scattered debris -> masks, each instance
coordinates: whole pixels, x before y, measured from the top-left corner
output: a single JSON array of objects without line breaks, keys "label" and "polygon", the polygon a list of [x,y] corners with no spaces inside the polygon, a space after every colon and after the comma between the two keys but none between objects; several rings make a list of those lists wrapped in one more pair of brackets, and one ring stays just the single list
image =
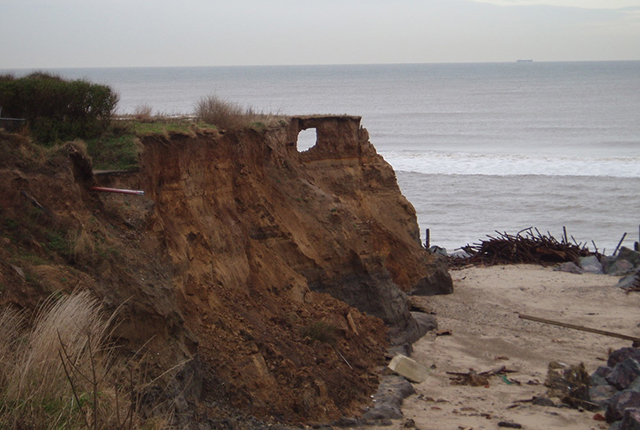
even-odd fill
[{"label": "scattered debris", "polygon": [[594,411],[600,409],[600,405],[590,402],[589,390],[591,379],[585,368],[584,364],[574,365],[570,365],[558,362],[551,362],[548,367],[548,371],[545,385],[548,389],[548,393],[549,397],[557,397],[565,404],[575,409],[582,408]]},{"label": "scattered debris", "polygon": [[416,426],[415,421],[412,419],[408,419],[404,422],[403,426],[406,428],[415,428]]},{"label": "scattered debris", "polygon": [[436,337],[437,336],[447,336],[452,335],[452,331],[450,330],[439,330],[435,332]]},{"label": "scattered debris", "polygon": [[516,423],[512,422],[502,421],[497,423],[499,427],[510,428],[521,429],[523,428],[521,424]]},{"label": "scattered debris", "polygon": [[492,376],[498,376],[504,381],[509,384],[515,384],[520,385],[520,383],[506,378],[505,373],[514,373],[518,371],[514,370],[510,370],[503,366],[499,367],[499,368],[479,373],[471,369],[470,371],[465,373],[457,372],[445,372],[449,375],[452,375],[452,385],[484,386],[489,387],[489,378]]}]

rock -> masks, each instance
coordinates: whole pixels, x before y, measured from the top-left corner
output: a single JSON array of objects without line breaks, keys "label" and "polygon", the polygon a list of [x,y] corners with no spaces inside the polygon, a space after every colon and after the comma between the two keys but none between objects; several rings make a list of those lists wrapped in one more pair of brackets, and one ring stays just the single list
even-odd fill
[{"label": "rock", "polygon": [[432,246],[427,250],[432,253],[440,256],[447,257],[448,257],[448,254],[446,249],[438,246]]},{"label": "rock", "polygon": [[621,424],[621,430],[640,430],[640,409],[634,408],[627,408],[624,412]]},{"label": "rock", "polygon": [[465,259],[471,257],[471,255],[465,251],[461,249],[451,252],[450,257],[453,258]]},{"label": "rock", "polygon": [[339,427],[356,427],[360,424],[357,419],[344,417],[341,417],[341,418],[333,423],[334,426]]},{"label": "rock", "polygon": [[619,259],[614,261],[608,269],[607,274],[613,276],[622,276],[627,275],[632,273],[634,269],[634,265],[630,262],[624,259]]},{"label": "rock", "polygon": [[595,255],[580,258],[580,267],[587,273],[603,274],[603,266]]},{"label": "rock", "polygon": [[391,370],[413,382],[420,383],[426,380],[430,373],[430,369],[422,364],[412,359],[402,355],[396,355],[391,361],[388,366]]},{"label": "rock", "polygon": [[632,250],[623,246],[615,256],[607,256],[602,258],[601,262],[603,265],[604,273],[614,276],[621,276],[627,274],[635,268],[640,267],[640,252]]},{"label": "rock", "polygon": [[411,315],[417,323],[418,327],[418,332],[421,338],[425,334],[430,331],[437,330],[438,326],[436,318],[432,315],[422,312],[411,312]]},{"label": "rock", "polygon": [[638,278],[638,273],[639,275],[640,271],[636,271],[636,272],[622,278],[620,280],[617,285],[617,287],[622,288],[629,288],[633,287],[636,282]]},{"label": "rock", "polygon": [[373,407],[366,411],[362,416],[363,420],[370,421],[378,421],[386,419],[398,419],[402,418],[401,406],[404,399],[409,396],[415,394],[415,390],[412,384],[401,376],[393,375],[382,377],[379,387],[374,397]]},{"label": "rock", "polygon": [[628,358],[632,358],[640,362],[640,348],[626,347],[617,350],[611,353],[608,358],[607,365],[608,367],[613,368],[617,364],[623,361]]},{"label": "rock", "polygon": [[554,271],[558,271],[577,274],[581,274],[585,272],[583,269],[572,262],[565,262],[563,263],[562,263],[558,266],[554,268]]},{"label": "rock", "polygon": [[609,385],[605,378],[612,372],[612,368],[607,366],[599,366],[596,370],[591,376],[591,386],[604,385]]},{"label": "rock", "polygon": [[637,377],[627,388],[627,390],[636,392],[640,392],[640,377]]},{"label": "rock", "polygon": [[625,390],[633,383],[640,374],[640,363],[632,358],[628,358],[623,361],[615,365],[610,374],[605,377],[605,378],[609,384],[615,387],[619,390]]},{"label": "rock", "polygon": [[608,423],[612,423],[620,420],[623,418],[624,410],[628,408],[640,408],[640,393],[625,390],[614,395],[611,399],[606,409],[605,417]]},{"label": "rock", "polygon": [[589,389],[589,393],[590,401],[598,405],[604,409],[608,406],[610,400],[617,392],[616,388],[610,385],[598,385]]},{"label": "rock", "polygon": [[419,281],[416,286],[412,289],[411,294],[421,296],[444,295],[453,293],[453,282],[448,270],[447,264],[445,260],[437,257],[432,263],[428,265],[428,270],[430,274]]},{"label": "rock", "polygon": [[622,430],[621,424],[623,423],[620,421],[616,421],[616,422],[612,424],[609,428],[609,430]]},{"label": "rock", "polygon": [[617,258],[626,260],[630,262],[634,267],[640,266],[640,252],[632,250],[626,247],[621,247],[617,255]]}]

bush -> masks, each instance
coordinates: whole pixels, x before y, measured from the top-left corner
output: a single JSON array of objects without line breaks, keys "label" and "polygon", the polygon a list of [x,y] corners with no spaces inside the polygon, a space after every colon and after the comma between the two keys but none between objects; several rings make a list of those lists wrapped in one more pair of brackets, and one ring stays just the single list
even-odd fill
[{"label": "bush", "polygon": [[78,138],[95,138],[107,128],[115,111],[119,96],[107,86],[92,83],[85,80],[67,81],[58,76],[46,73],[36,72],[21,78],[16,78],[11,75],[0,75],[0,101],[3,117],[26,118],[33,137],[42,144],[50,145],[56,142]]}]

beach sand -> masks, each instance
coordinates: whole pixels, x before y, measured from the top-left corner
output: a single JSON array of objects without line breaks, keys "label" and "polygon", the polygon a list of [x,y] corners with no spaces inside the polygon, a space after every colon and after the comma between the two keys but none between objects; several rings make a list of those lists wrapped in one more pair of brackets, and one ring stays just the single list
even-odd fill
[{"label": "beach sand", "polygon": [[[393,427],[402,429],[409,418],[415,421],[415,428],[425,430],[499,429],[498,422],[514,422],[529,430],[562,429],[566,430],[605,429],[609,427],[605,422],[594,420],[594,412],[534,405],[530,402],[518,402],[547,394],[544,384],[549,361],[558,361],[569,364],[584,364],[589,375],[600,365],[605,365],[609,351],[631,345],[630,341],[519,319],[518,313],[640,337],[640,293],[627,294],[616,286],[618,278],[605,275],[563,273],[539,266],[519,265],[515,266],[475,267],[453,271],[455,294],[444,296],[411,298],[416,305],[435,314],[441,330],[450,330],[452,335],[436,336],[430,333],[415,344],[412,358],[434,369],[427,380],[414,386],[417,394],[405,399],[403,406],[404,419],[393,422]],[[491,376],[488,386],[451,385],[452,376],[445,372],[467,372],[471,369],[481,373],[501,366],[518,371],[507,375],[509,379],[520,381],[521,385],[509,385],[498,376]]]}]

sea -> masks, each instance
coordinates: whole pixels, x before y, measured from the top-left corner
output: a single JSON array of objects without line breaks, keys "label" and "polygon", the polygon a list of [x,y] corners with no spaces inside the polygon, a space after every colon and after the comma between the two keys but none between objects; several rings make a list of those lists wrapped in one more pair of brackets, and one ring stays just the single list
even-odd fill
[{"label": "sea", "polygon": [[[261,112],[289,115],[314,114],[345,114],[361,116],[374,147],[395,169],[401,190],[416,209],[423,242],[429,229],[430,243],[452,252],[463,246],[476,244],[500,234],[515,234],[530,227],[561,240],[565,228],[568,240],[609,255],[620,245],[633,248],[640,235],[640,61],[610,62],[515,62],[505,63],[349,65],[194,67],[49,69],[69,79],[82,78],[109,85],[120,94],[119,113],[132,113],[140,107],[151,106],[153,114],[174,115],[192,114],[199,99],[212,95]],[[314,130],[301,133],[298,149],[304,150],[316,143]],[[0,70],[22,75],[30,70]]]}]

